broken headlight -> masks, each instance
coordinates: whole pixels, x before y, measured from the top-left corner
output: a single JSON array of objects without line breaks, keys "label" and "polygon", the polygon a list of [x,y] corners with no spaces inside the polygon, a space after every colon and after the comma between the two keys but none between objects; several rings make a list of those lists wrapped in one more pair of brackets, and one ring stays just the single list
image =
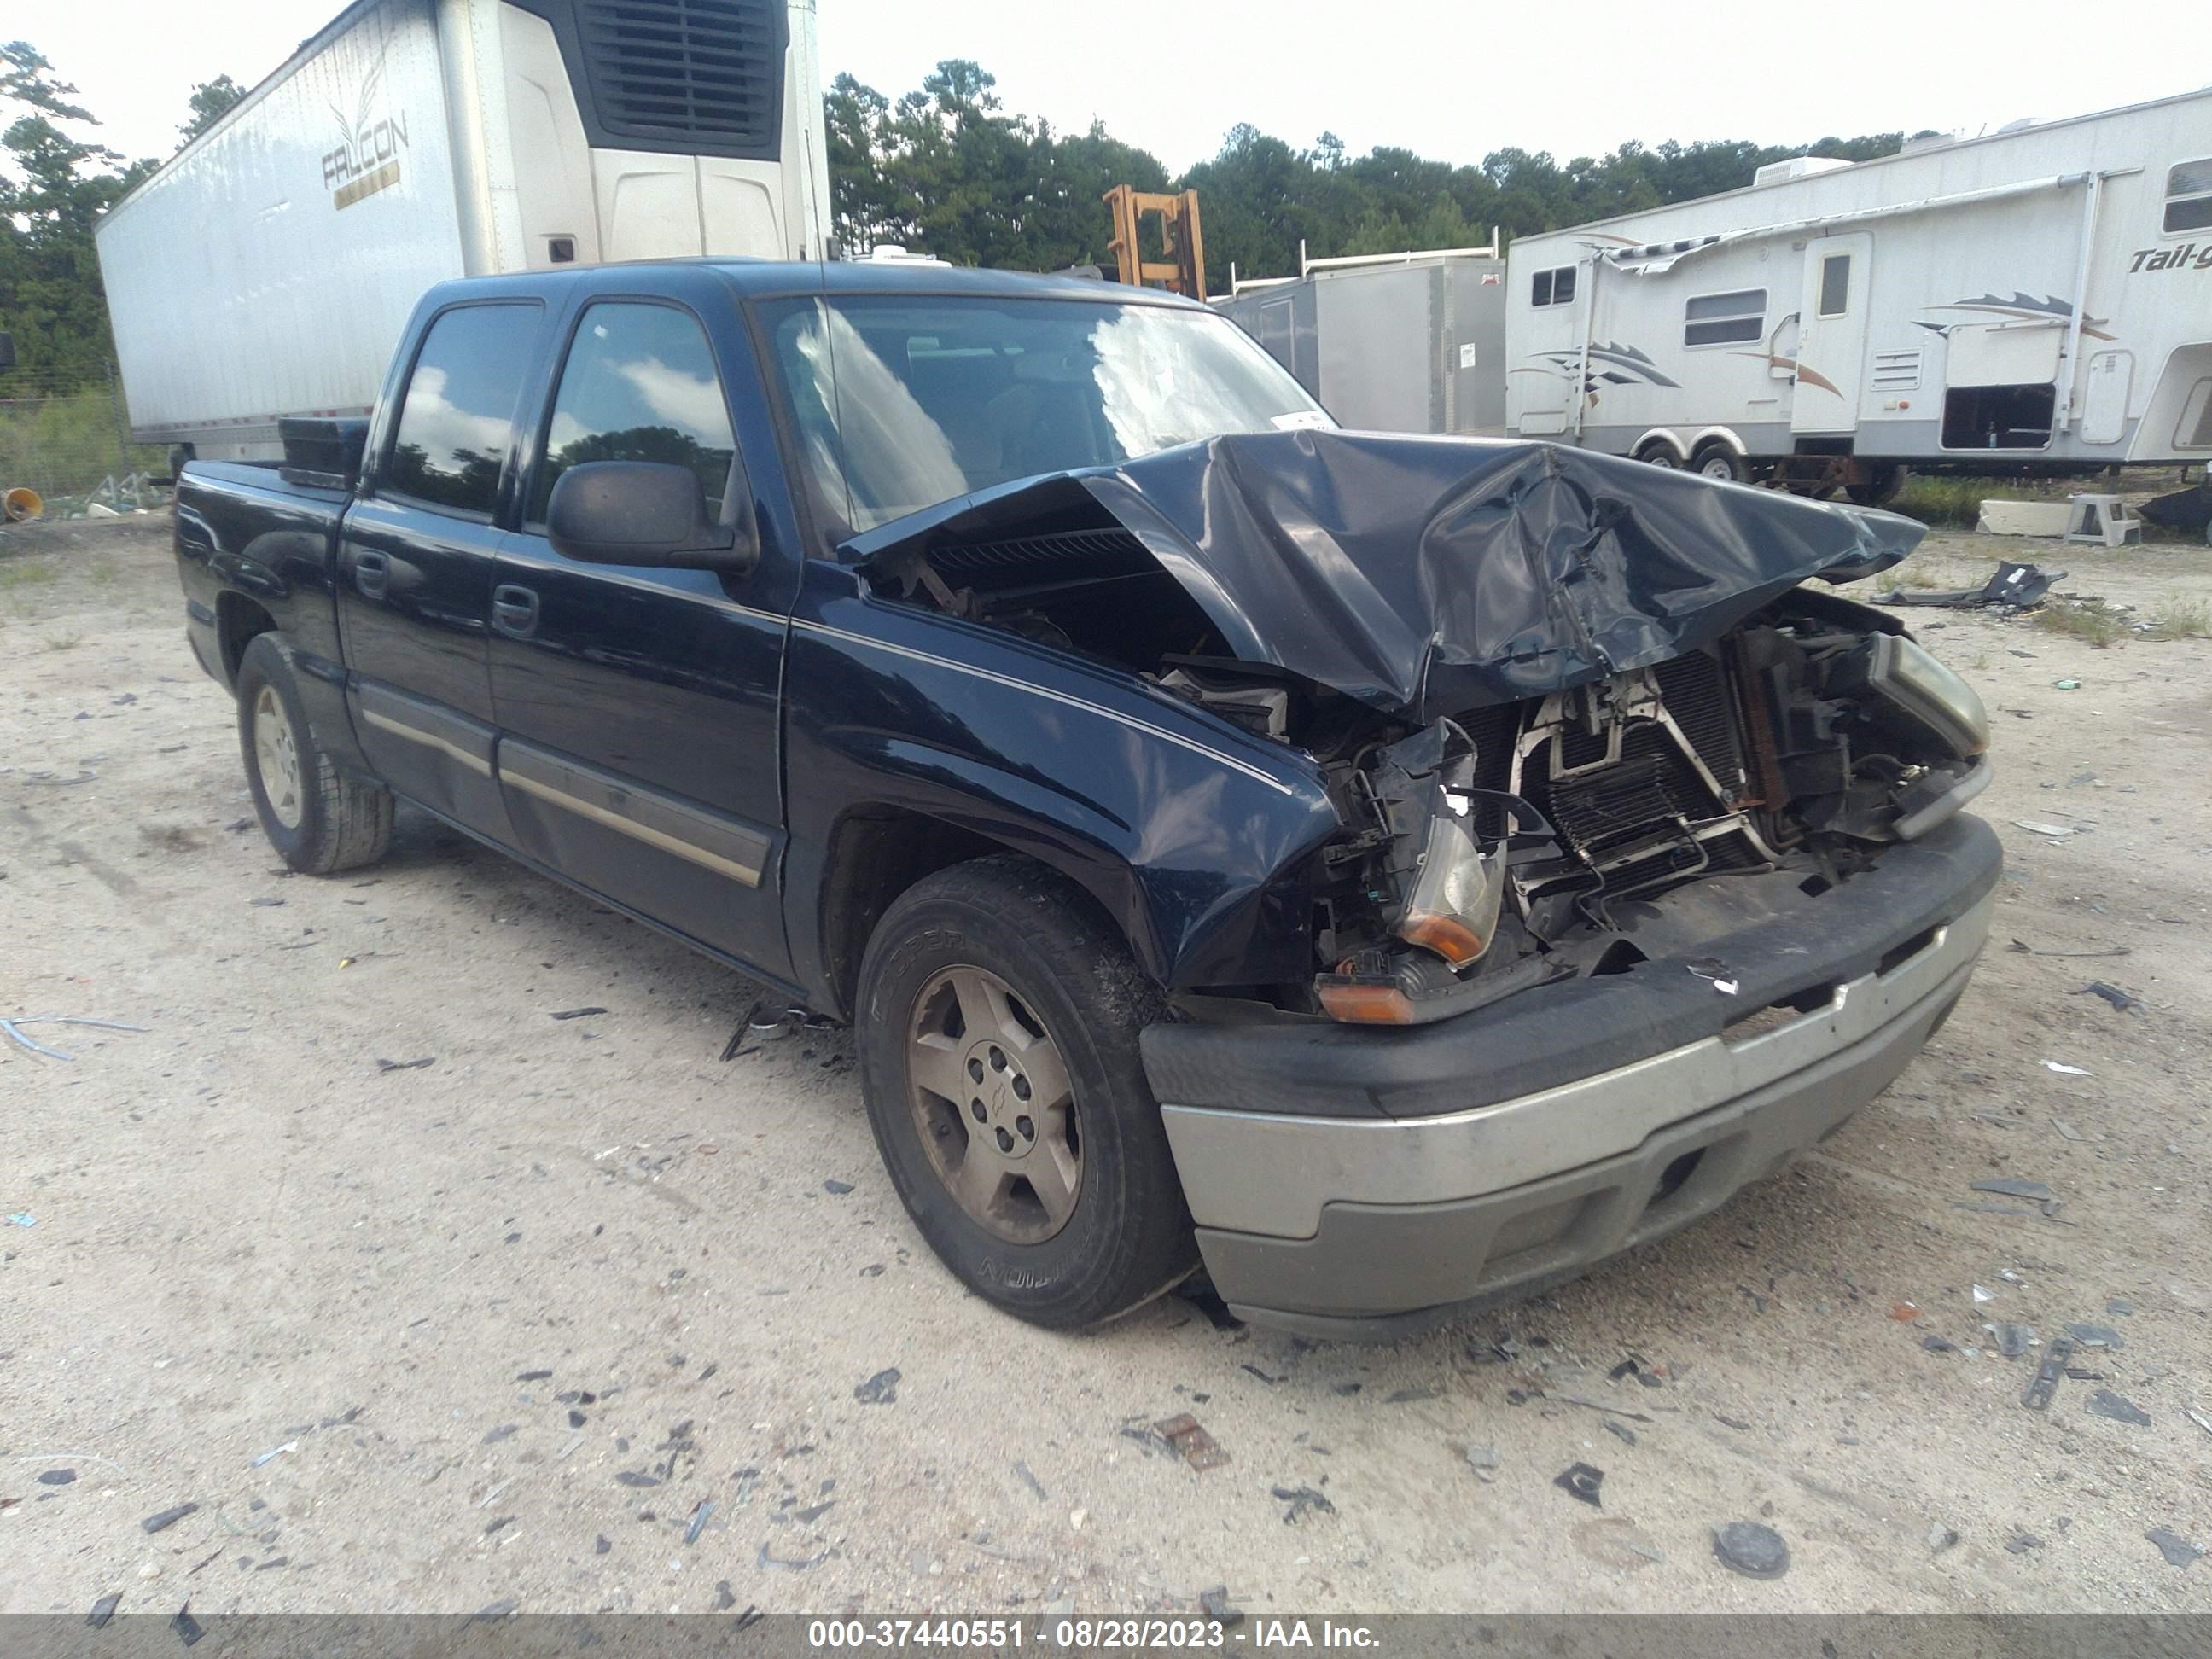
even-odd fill
[{"label": "broken headlight", "polygon": [[1455,969],[1468,967],[1485,954],[1495,933],[1504,886],[1505,862],[1502,848],[1486,851],[1480,846],[1472,826],[1472,799],[1464,789],[1438,788],[1444,809],[1431,818],[1419,866],[1395,930],[1401,939],[1436,953]]},{"label": "broken headlight", "polygon": [[1848,694],[1854,691],[1879,700],[1888,714],[1900,718],[1965,759],[1981,754],[1989,746],[1987,713],[1980,698],[1969,684],[1913,641],[1897,635],[1879,633],[1869,635],[1845,666],[1843,675],[1831,683],[1832,690]]}]

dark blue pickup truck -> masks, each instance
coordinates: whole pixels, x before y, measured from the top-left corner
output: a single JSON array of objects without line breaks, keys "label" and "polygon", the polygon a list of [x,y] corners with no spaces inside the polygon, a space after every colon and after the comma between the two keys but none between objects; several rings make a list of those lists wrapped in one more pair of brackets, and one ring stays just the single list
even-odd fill
[{"label": "dark blue pickup truck", "polygon": [[294,868],[326,873],[377,859],[401,799],[854,1028],[866,1103],[886,1164],[920,1231],[966,1285],[1019,1316],[1063,1327],[1110,1318],[1205,1267],[1227,1302],[1252,1318],[1319,1334],[1381,1334],[1559,1279],[1703,1213],[1830,1133],[1895,1077],[1960,995],[1986,930],[1999,854],[1987,828],[1959,811],[1988,778],[1982,706],[1885,611],[1836,591],[1901,557],[1918,532],[1905,521],[1542,445],[1347,434],[1226,319],[1172,297],[1093,282],[897,265],[687,263],[583,269],[441,285],[417,307],[372,420],[288,422],[284,465],[188,465],[175,524],[192,651],[237,699],[242,753],[263,829]]}]

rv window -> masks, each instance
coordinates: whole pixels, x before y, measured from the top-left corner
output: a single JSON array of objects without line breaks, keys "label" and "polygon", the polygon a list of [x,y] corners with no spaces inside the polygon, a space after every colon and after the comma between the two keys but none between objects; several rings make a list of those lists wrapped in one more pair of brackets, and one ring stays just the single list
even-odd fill
[{"label": "rv window", "polygon": [[1571,265],[1537,271],[1532,276],[1531,305],[1539,307],[1571,303],[1575,296],[1577,282],[1577,268]]},{"label": "rv window", "polygon": [[2212,157],[2179,164],[2169,169],[2163,228],[2167,234],[2212,228]]},{"label": "rv window", "polygon": [[511,434],[517,400],[541,314],[537,304],[489,303],[459,307],[445,312],[433,322],[413,367],[383,477],[386,489],[443,511],[488,519],[494,508]]},{"label": "rv window", "polygon": [[1684,343],[1688,348],[1759,341],[1764,334],[1766,291],[1762,289],[1692,297],[1686,303]]},{"label": "rv window", "polygon": [[1822,260],[1817,315],[1823,318],[1839,317],[1847,313],[1849,305],[1850,255],[1829,255]]}]

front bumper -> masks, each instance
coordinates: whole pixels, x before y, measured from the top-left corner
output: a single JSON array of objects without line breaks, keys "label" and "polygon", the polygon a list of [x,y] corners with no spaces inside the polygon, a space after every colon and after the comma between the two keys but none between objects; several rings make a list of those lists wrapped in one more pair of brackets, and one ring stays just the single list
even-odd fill
[{"label": "front bumper", "polygon": [[1211,1278],[1229,1305],[1255,1322],[1328,1337],[1395,1335],[1482,1303],[1529,1294],[1687,1223],[1826,1138],[1894,1079],[1948,1013],[1965,986],[1987,933],[2002,854],[1987,825],[1962,816],[1914,843],[1887,848],[1880,866],[1795,908],[1703,941],[1696,953],[1725,962],[1740,990],[1722,996],[1680,957],[1656,957],[1626,973],[1532,990],[1480,1012],[1408,1031],[1323,1025],[1154,1027],[1143,1048]]}]

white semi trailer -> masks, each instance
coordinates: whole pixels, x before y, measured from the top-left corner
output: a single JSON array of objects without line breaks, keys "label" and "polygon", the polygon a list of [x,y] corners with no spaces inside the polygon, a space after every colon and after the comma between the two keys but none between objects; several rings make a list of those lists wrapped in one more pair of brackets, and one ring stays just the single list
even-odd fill
[{"label": "white semi trailer", "polygon": [[438,280],[565,264],[691,255],[824,258],[830,210],[811,0],[357,0],[103,218],[95,234],[134,438],[201,458],[257,460],[278,457],[277,419],[295,415],[366,415],[412,305]]},{"label": "white semi trailer", "polygon": [[1514,241],[1508,258],[1507,429],[1730,477],[1774,477],[1880,501],[1905,471],[2030,472],[2212,460],[2212,89],[2076,118],[2022,125],[1978,138],[1926,142],[1895,156],[1856,165],[1805,157],[1773,165],[1749,188]]}]

